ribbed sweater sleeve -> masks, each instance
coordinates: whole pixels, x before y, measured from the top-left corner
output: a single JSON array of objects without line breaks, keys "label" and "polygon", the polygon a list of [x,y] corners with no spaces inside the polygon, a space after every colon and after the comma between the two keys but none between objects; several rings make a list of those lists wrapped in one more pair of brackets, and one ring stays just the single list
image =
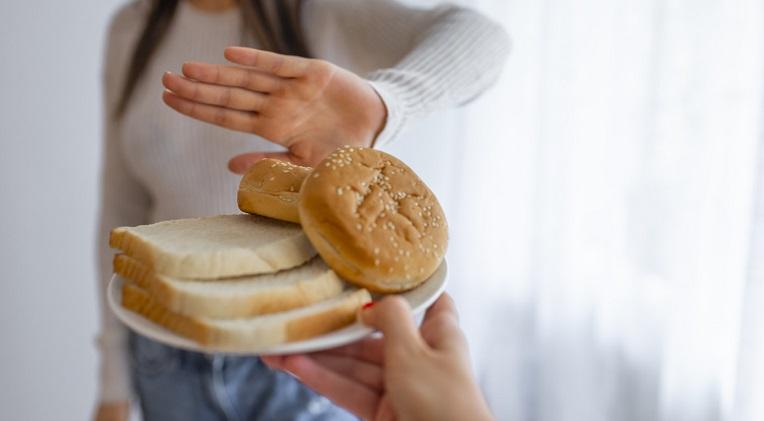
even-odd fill
[{"label": "ribbed sweater sleeve", "polygon": [[97,233],[97,255],[100,322],[97,344],[99,351],[99,401],[112,402],[130,399],[131,394],[126,341],[126,329],[111,312],[106,301],[106,288],[112,274],[112,262],[113,254],[108,244],[110,230],[114,227],[146,223],[150,201],[147,192],[130,171],[122,153],[122,146],[116,119],[111,114],[115,107],[122,82],[127,56],[135,30],[131,26],[140,21],[140,16],[132,16],[139,13],[139,5],[132,3],[116,15],[110,26],[103,69],[103,109],[104,115],[100,196],[101,200]]},{"label": "ribbed sweater sleeve", "polygon": [[410,121],[436,110],[463,104],[475,98],[494,83],[499,76],[510,49],[509,37],[501,26],[478,12],[453,5],[446,5],[429,9],[414,8],[392,0],[316,0],[316,2],[333,9],[326,13],[337,13],[337,30],[342,31],[350,50],[370,54],[377,53],[393,62],[381,63],[383,67],[371,71],[366,77],[384,101],[388,112],[386,126],[375,141],[378,146],[395,138]]}]

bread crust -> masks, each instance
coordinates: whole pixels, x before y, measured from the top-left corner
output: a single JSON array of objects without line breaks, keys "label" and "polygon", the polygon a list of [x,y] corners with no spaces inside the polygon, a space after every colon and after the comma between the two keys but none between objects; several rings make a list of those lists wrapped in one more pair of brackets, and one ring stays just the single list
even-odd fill
[{"label": "bread crust", "polygon": [[298,204],[300,187],[305,179],[311,172],[312,168],[299,166],[291,163],[274,159],[266,158],[255,163],[242,178],[238,189],[237,200],[239,209],[247,213],[260,215],[296,223],[300,223]]},{"label": "bread crust", "polygon": [[[223,295],[219,293],[209,294],[184,287],[190,284],[206,284],[222,286],[244,282],[261,282],[257,280],[272,275],[262,275],[251,277],[226,278],[217,280],[201,281],[177,279],[156,273],[138,260],[123,254],[117,254],[114,259],[113,265],[115,273],[131,281],[151,294],[154,299],[165,308],[184,315],[224,319],[248,317],[279,312],[309,305],[339,295],[342,291],[344,285],[334,272],[322,263],[315,260],[304,265],[321,265],[317,268],[305,267],[305,278],[286,283],[282,286],[275,285],[270,289],[259,288]],[[300,273],[304,266],[279,273],[283,275],[289,271]]]},{"label": "bread crust", "polygon": [[387,293],[404,291],[416,287],[434,273],[445,255],[448,239],[448,231],[445,215],[436,197],[419,177],[406,165],[395,157],[381,151],[365,148],[343,147],[334,152],[318,165],[302,185],[299,206],[301,222],[304,230],[321,257],[344,279],[374,292]]},{"label": "bread crust", "polygon": [[334,299],[330,305],[317,311],[308,311],[297,309],[282,313],[232,321],[223,321],[185,316],[164,307],[146,291],[133,283],[127,282],[122,287],[122,305],[127,309],[141,315],[171,331],[188,338],[204,346],[212,346],[225,350],[235,351],[244,347],[265,347],[287,342],[308,339],[340,328],[354,322],[359,307],[372,300],[367,290],[362,289],[346,293]]},{"label": "bread crust", "polygon": [[148,292],[134,284],[124,283],[122,290],[122,306],[129,310],[139,314],[155,323],[192,340],[203,345],[210,345],[213,341],[212,328],[202,321],[173,312],[159,304]]}]

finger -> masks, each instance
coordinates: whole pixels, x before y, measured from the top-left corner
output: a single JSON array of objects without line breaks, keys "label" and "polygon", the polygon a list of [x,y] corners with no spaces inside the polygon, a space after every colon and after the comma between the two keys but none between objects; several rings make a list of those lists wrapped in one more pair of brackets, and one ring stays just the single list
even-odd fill
[{"label": "finger", "polygon": [[379,330],[383,333],[386,343],[386,356],[389,357],[389,351],[408,353],[413,352],[419,347],[425,346],[414,322],[408,302],[399,296],[388,296],[373,305],[360,310],[360,317],[363,323]]},{"label": "finger", "polygon": [[345,356],[340,356],[322,352],[310,355],[317,363],[329,369],[350,379],[358,382],[376,391],[381,392],[383,387],[383,371],[380,365],[373,364],[357,359]]},{"label": "finger", "polygon": [[362,419],[372,419],[380,399],[380,395],[359,382],[354,381],[323,366],[305,355],[293,355],[285,357],[284,368],[297,376],[301,382],[318,393],[324,395],[335,403],[345,408]]},{"label": "finger", "polygon": [[346,356],[361,360],[378,365],[383,363],[384,355],[384,338],[371,338],[325,351],[324,352],[340,356]]},{"label": "finger", "polygon": [[283,79],[265,73],[239,67],[213,64],[198,62],[188,62],[183,64],[182,69],[182,73],[187,77],[202,82],[219,85],[243,88],[253,91],[267,93],[277,91],[283,84]]},{"label": "finger", "polygon": [[445,291],[426,311],[424,321],[430,318],[439,314],[448,314],[454,317],[458,322],[458,313],[455,302],[451,296]]},{"label": "finger", "polygon": [[228,109],[216,106],[198,103],[180,97],[169,91],[163,92],[163,100],[169,106],[180,113],[199,120],[234,130],[245,132],[257,132],[258,117],[255,113]]},{"label": "finger", "polygon": [[251,166],[260,160],[266,158],[276,159],[293,163],[299,165],[305,165],[288,152],[253,152],[235,156],[229,161],[228,166],[229,170],[237,174],[245,174]]},{"label": "finger", "polygon": [[384,396],[381,400],[377,410],[376,420],[396,420],[397,418],[395,411],[388,396]]},{"label": "finger", "polygon": [[228,87],[209,84],[188,79],[166,71],[162,78],[162,82],[164,86],[175,94],[188,100],[221,107],[245,111],[261,111],[266,108],[268,95],[251,91],[245,89]]},{"label": "finger", "polygon": [[237,64],[251,67],[264,72],[282,77],[291,78],[295,78],[305,75],[311,60],[300,57],[278,54],[272,52],[242,47],[227,47],[224,53],[226,59]]},{"label": "finger", "polygon": [[466,351],[467,347],[466,340],[463,333],[459,327],[455,304],[448,294],[443,294],[427,312],[420,328],[422,336],[428,345],[438,350],[453,350],[461,352]]},{"label": "finger", "polygon": [[283,363],[286,357],[279,355],[273,355],[271,356],[262,356],[261,359],[264,364],[273,369],[283,369]]}]

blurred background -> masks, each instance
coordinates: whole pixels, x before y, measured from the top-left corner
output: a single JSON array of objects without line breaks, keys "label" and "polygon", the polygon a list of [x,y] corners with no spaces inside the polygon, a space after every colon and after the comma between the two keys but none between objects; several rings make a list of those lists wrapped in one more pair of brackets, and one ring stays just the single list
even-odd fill
[{"label": "blurred background", "polygon": [[[452,237],[449,253],[450,289],[459,305],[479,380],[499,420],[670,420],[674,421],[763,420],[764,412],[764,4],[759,0],[471,0],[460,2],[478,8],[504,24],[513,38],[513,51],[498,86],[464,109],[435,114],[415,125],[387,149],[412,165],[434,189],[446,206]],[[121,0],[2,2],[0,28],[0,220],[0,420],[84,420],[90,415],[96,394],[96,355],[95,234],[101,146],[100,72],[106,25]],[[408,1],[428,6],[435,1]]]}]

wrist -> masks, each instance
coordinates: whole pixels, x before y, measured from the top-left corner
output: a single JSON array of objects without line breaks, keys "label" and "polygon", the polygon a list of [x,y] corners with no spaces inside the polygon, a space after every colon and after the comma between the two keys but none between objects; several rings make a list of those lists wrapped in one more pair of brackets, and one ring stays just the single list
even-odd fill
[{"label": "wrist", "polygon": [[360,110],[361,117],[356,121],[358,124],[356,138],[360,140],[360,146],[369,147],[373,147],[379,134],[385,129],[388,115],[387,108],[382,98],[370,84],[367,84],[369,102]]}]

